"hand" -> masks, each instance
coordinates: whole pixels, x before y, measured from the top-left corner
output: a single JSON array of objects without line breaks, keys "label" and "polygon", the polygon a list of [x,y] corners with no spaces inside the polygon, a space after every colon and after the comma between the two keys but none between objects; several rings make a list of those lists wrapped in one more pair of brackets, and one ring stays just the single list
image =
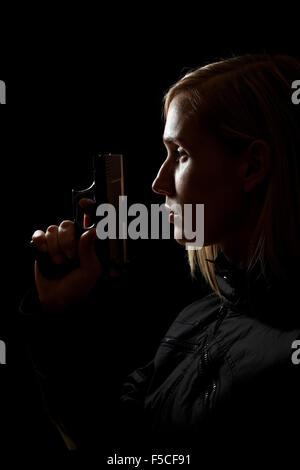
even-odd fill
[{"label": "hand", "polygon": [[[84,233],[80,238],[76,247],[75,238],[75,230],[74,223],[69,220],[65,220],[59,226],[53,225],[49,226],[45,232],[38,230],[34,232],[32,239],[37,249],[43,252],[48,252],[54,264],[62,264],[78,255],[79,261],[79,267],[75,269],[59,280],[47,279],[41,273],[35,261],[35,279],[37,290],[43,310],[61,312],[66,310],[74,304],[88,297],[96,282],[102,274],[103,270],[94,249],[94,242],[96,238],[96,228],[91,229]],[[87,207],[89,203],[82,201],[81,207]],[[88,225],[89,221],[85,219],[85,224]]]}]

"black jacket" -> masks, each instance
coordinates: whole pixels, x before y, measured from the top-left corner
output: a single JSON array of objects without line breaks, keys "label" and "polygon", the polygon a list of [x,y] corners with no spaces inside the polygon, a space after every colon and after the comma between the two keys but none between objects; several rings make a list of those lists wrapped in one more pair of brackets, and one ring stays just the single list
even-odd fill
[{"label": "black jacket", "polygon": [[[183,309],[164,336],[153,359],[129,375],[128,364],[141,361],[135,343],[128,361],[129,346],[134,338],[130,337],[129,314],[118,316],[117,324],[108,326],[106,316],[100,318],[99,330],[91,327],[95,319],[95,305],[100,299],[92,299],[89,306],[78,306],[78,310],[67,313],[63,325],[61,315],[56,319],[40,313],[37,300],[30,296],[22,302],[21,311],[27,325],[26,333],[33,351],[33,361],[42,383],[42,389],[51,420],[68,433],[84,449],[94,449],[107,455],[114,449],[126,455],[137,455],[143,451],[147,456],[157,450],[165,454],[170,448],[173,453],[190,453],[194,462],[213,457],[215,463],[219,458],[224,462],[226,456],[231,463],[240,450],[249,459],[263,454],[268,461],[282,455],[294,462],[300,417],[300,366],[292,363],[292,343],[300,337],[300,317],[293,290],[283,286],[269,287],[259,275],[249,286],[245,271],[235,269],[220,253],[215,262],[216,279],[223,298],[211,293]],[[115,293],[120,289],[130,293],[131,282],[112,287]],[[144,313],[150,300],[143,297],[136,300]],[[120,306],[115,295],[115,306],[110,298],[110,313],[116,312]],[[139,336],[141,343],[147,339],[147,326]],[[112,323],[117,319],[113,314]]]},{"label": "black jacket", "polygon": [[213,293],[191,304],[180,313],[163,338],[153,360],[144,367],[137,370],[130,375],[123,388],[122,400],[128,411],[128,416],[144,416],[143,425],[150,437],[151,446],[155,445],[185,449],[201,462],[207,456],[223,461],[230,455],[229,462],[242,451],[248,460],[264,456],[267,462],[276,461],[280,456],[292,460],[297,454],[300,420],[300,366],[292,361],[294,340],[300,339],[300,312],[295,301],[296,293],[279,286],[271,288],[259,274],[250,285],[245,271],[237,269],[228,262],[221,252],[214,262],[217,282],[223,299]]}]

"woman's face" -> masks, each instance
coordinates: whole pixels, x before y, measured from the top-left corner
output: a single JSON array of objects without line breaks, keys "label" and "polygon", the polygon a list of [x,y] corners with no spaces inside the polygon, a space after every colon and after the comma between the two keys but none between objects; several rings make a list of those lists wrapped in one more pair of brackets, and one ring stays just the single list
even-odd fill
[{"label": "woman's face", "polygon": [[[166,206],[170,208],[177,203],[184,214],[184,204],[191,204],[193,208],[193,216],[192,225],[195,230],[195,204],[204,204],[204,246],[221,243],[231,237],[239,227],[243,216],[244,198],[243,183],[239,166],[239,160],[231,155],[228,150],[220,144],[210,131],[205,129],[194,114],[188,101],[182,93],[172,100],[168,111],[163,138],[167,151],[167,155],[152,186],[154,191],[166,196]],[[181,234],[174,215],[174,236],[179,243],[185,244],[188,240]]]}]

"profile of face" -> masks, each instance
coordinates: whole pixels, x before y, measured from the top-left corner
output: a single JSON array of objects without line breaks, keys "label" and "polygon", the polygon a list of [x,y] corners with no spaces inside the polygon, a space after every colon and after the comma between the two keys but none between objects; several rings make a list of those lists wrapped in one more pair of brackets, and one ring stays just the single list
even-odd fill
[{"label": "profile of face", "polygon": [[[184,94],[179,94],[171,101],[168,111],[164,131],[163,140],[167,151],[167,155],[152,185],[152,189],[157,193],[165,196],[165,203],[168,208],[179,207],[184,215],[184,204],[192,204],[192,224],[194,230],[196,226],[196,204],[204,204],[204,239],[203,246],[221,243],[232,235],[242,221],[245,204],[245,191],[238,161],[216,138],[201,122],[191,107],[187,98]],[[176,213],[170,218],[174,223],[174,237],[180,244],[185,244],[189,241],[184,236],[185,232],[176,223]]]}]

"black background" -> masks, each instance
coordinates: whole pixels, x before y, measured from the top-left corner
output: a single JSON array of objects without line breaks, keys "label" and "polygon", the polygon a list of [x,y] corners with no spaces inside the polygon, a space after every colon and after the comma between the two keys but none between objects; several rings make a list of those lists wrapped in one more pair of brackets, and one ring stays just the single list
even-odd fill
[{"label": "black background", "polygon": [[[125,9],[116,17],[116,12],[70,10],[65,12],[50,9],[26,11],[26,21],[22,22],[22,7],[12,17],[11,27],[3,33],[0,72],[0,79],[5,80],[7,87],[7,107],[1,109],[1,118],[2,252],[2,301],[0,339],[5,340],[7,347],[7,366],[1,366],[2,405],[7,421],[3,421],[2,431],[6,434],[7,427],[11,428],[9,435],[10,444],[17,449],[21,442],[39,443],[41,425],[39,397],[25,352],[26,339],[18,329],[18,304],[33,281],[33,267],[28,243],[34,230],[56,224],[72,215],[71,188],[88,181],[92,155],[102,152],[123,153],[126,181],[126,193],[133,201],[142,203],[163,202],[163,198],[152,193],[151,185],[165,154],[161,139],[163,129],[162,110],[162,99],[169,86],[188,70],[215,60],[245,53],[268,52],[284,52],[300,58],[296,22],[291,24],[293,14],[274,25],[271,17],[259,23],[263,33],[261,39],[257,35],[258,19],[252,20],[248,16],[247,31],[242,37],[246,12],[237,22],[239,29],[235,30],[224,22],[221,30],[222,17],[198,13],[185,19],[178,10],[176,18],[164,17],[158,12],[151,16],[149,10]],[[184,250],[171,240],[162,242],[144,241],[136,244],[136,250],[143,261],[148,277],[153,277],[152,293],[164,307],[151,316],[151,312],[136,324],[137,343],[144,346],[136,365],[151,357],[163,333],[181,307],[195,297],[195,288],[191,287],[184,259]],[[286,28],[295,35],[286,38]],[[174,288],[180,295],[174,300]],[[147,342],[143,339],[147,329]]]}]

